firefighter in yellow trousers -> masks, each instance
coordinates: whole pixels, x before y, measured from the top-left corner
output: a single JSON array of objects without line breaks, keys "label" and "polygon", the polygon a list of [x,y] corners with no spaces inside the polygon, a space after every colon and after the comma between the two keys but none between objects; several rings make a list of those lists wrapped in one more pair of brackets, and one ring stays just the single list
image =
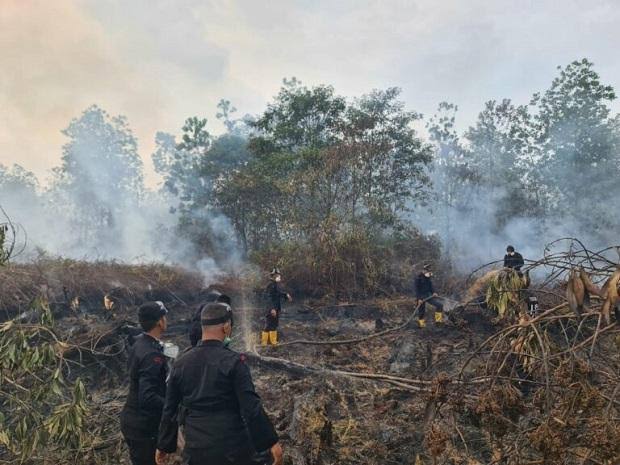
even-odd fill
[{"label": "firefighter in yellow trousers", "polygon": [[281,275],[278,269],[274,268],[269,276],[271,280],[266,290],[269,303],[269,308],[265,318],[265,325],[261,335],[261,345],[265,346],[269,344],[275,346],[278,342],[278,331],[279,319],[282,308],[282,299],[292,300],[290,294],[283,291],[280,284],[281,280]]}]

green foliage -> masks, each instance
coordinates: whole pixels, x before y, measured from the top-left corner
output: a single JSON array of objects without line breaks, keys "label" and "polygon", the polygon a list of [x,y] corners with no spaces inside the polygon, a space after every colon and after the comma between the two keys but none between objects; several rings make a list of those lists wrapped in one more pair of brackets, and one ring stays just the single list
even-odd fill
[{"label": "green foliage", "polygon": [[497,312],[499,319],[508,318],[515,320],[519,312],[520,298],[520,293],[526,286],[523,278],[514,270],[499,270],[489,282],[486,295],[486,302],[489,308]]},{"label": "green foliage", "polygon": [[[185,121],[180,143],[176,143],[174,136],[159,132],[156,137],[156,152],[152,155],[156,170],[164,177],[164,189],[174,197],[177,203],[171,209],[180,213],[179,225],[181,233],[190,239],[202,251],[213,255],[217,253],[218,233],[213,227],[211,221],[216,213],[217,201],[214,191],[226,191],[226,179],[234,174],[240,166],[246,163],[249,156],[246,141],[243,137],[231,132],[215,138],[210,135],[206,128],[207,120],[194,117]],[[230,115],[233,111],[229,103],[220,102],[221,116],[232,130],[236,127],[236,123],[230,120]]]},{"label": "green foliage", "polygon": [[37,299],[32,307],[39,312],[39,322],[26,324],[11,320],[0,325],[0,350],[4,356],[0,358],[0,403],[3,413],[0,417],[0,456],[3,447],[13,459],[10,463],[36,463],[39,456],[46,457],[53,448],[66,451],[80,449],[86,436],[85,419],[88,413],[85,387],[79,378],[71,381],[66,378],[68,370],[64,352],[69,346],[58,338],[54,330],[54,322],[50,308],[43,299]]},{"label": "green foliage", "polygon": [[300,277],[298,285],[306,289],[310,283],[314,291],[359,294],[371,294],[379,291],[389,263],[379,259],[386,256],[386,243],[403,224],[402,214],[428,197],[429,181],[425,169],[431,158],[430,146],[420,139],[412,126],[421,116],[405,110],[396,88],[373,92],[349,103],[329,86],[304,87],[297,81],[286,82],[275,100],[252,125],[257,132],[248,142],[250,156],[247,163],[228,173],[225,180],[214,191],[215,204],[232,222],[247,251],[266,267],[281,261],[299,263]]},{"label": "green foliage", "polygon": [[[246,253],[256,257],[270,256],[275,249],[294,257],[297,250],[304,250],[303,257],[312,257],[312,250],[330,250],[330,259],[342,251],[342,264],[326,262],[325,267],[308,264],[311,271],[348,275],[371,269],[351,258],[348,238],[364,243],[358,232],[378,242],[389,239],[410,220],[438,232],[456,258],[461,251],[451,245],[466,235],[485,229],[492,234],[504,234],[514,224],[528,226],[511,231],[542,235],[561,224],[576,234],[602,234],[620,228],[620,214],[612,206],[620,193],[615,175],[620,167],[620,118],[612,116],[608,104],[616,97],[612,87],[603,84],[588,59],[569,63],[544,93],[535,95],[529,105],[518,105],[508,99],[488,101],[473,125],[460,136],[455,129],[457,106],[443,102],[427,125],[431,144],[422,141],[413,128],[422,117],[405,109],[397,89],[391,88],[348,100],[337,94],[331,86],[305,87],[297,79],[287,80],[265,111],[249,124],[250,130],[243,137],[231,115],[235,110],[229,101],[221,100],[218,115],[230,132],[217,138],[208,135],[205,119],[191,118],[184,125],[180,144],[171,136],[159,134],[154,160],[168,190],[179,202],[173,207],[181,212],[180,230],[204,251],[213,255],[229,253],[218,246],[221,236],[230,236],[229,225],[214,227],[214,217],[229,219]],[[371,281],[358,285],[367,289],[375,287]],[[339,279],[332,279],[334,288],[342,287]]]},{"label": "green foliage", "polygon": [[365,95],[351,103],[336,95],[331,87],[321,86],[310,89],[295,82],[285,86],[267,110],[253,125],[259,132],[249,140],[250,161],[229,178],[215,194],[220,209],[229,216],[249,250],[257,250],[276,241],[292,239],[316,244],[320,235],[335,235],[339,229],[349,232],[358,225],[392,227],[400,222],[400,214],[416,202],[426,198],[429,181],[424,169],[431,159],[430,147],[418,138],[412,126],[419,118],[418,114],[405,111],[398,98],[399,90],[394,88]]},{"label": "green foliage", "polygon": [[[157,170],[164,175],[165,186],[180,202],[174,207],[181,212],[180,229],[205,251],[218,258],[221,230],[214,226],[214,218],[221,214],[230,220],[245,251],[256,257],[270,256],[276,250],[307,263],[312,282],[321,288],[340,289],[352,285],[352,292],[372,292],[380,287],[382,267],[360,251],[379,252],[372,241],[385,242],[403,225],[402,214],[428,197],[429,180],[425,170],[431,159],[431,148],[418,137],[412,126],[421,118],[417,113],[406,111],[396,88],[373,92],[350,102],[335,93],[331,86],[306,87],[295,79],[285,82],[280,92],[262,115],[249,125],[254,133],[247,140],[237,134],[230,116],[234,109],[228,101],[220,101],[218,118],[223,119],[230,132],[217,138],[210,137],[206,131],[206,121],[190,117],[183,128],[182,143],[176,144],[173,136],[158,134],[154,161]],[[330,276],[326,284],[318,278],[323,271]]]}]

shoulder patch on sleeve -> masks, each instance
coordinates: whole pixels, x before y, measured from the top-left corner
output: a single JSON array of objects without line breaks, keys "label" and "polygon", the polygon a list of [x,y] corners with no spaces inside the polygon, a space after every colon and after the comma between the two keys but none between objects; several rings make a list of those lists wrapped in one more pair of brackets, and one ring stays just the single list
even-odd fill
[{"label": "shoulder patch on sleeve", "polygon": [[240,353],[242,354],[239,354],[239,358],[242,363],[245,363],[247,359],[247,357],[244,353]]},{"label": "shoulder patch on sleeve", "polygon": [[153,357],[153,362],[156,364],[163,364],[164,362],[164,358],[161,356],[157,356]]}]

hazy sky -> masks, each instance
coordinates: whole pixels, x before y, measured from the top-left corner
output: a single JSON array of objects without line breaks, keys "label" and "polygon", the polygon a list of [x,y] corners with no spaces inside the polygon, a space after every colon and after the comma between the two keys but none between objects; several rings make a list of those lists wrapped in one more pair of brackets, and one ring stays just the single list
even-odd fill
[{"label": "hazy sky", "polygon": [[277,91],[283,77],[295,76],[307,84],[329,83],[340,93],[353,96],[377,88],[400,86],[409,108],[430,116],[442,99],[459,104],[461,128],[471,123],[487,99],[508,97],[525,104],[533,92],[546,89],[556,72],[555,67],[583,57],[593,60],[604,81],[620,91],[620,61],[617,45],[620,41],[620,0],[445,0],[383,1],[205,0],[0,0],[0,164],[18,162],[44,179],[50,168],[58,164],[65,139],[60,130],[94,102],[112,114],[125,114],[138,140],[150,183],[155,181],[150,160],[156,130],[178,133],[185,117],[196,115],[209,117],[213,132],[222,131],[215,119],[216,105],[220,98],[229,98],[241,113],[259,113]]}]

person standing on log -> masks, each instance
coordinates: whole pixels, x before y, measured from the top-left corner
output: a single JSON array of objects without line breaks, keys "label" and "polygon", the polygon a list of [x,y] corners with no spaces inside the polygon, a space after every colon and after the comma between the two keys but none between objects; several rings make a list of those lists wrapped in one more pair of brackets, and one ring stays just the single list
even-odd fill
[{"label": "person standing on log", "polygon": [[439,324],[443,323],[443,304],[441,300],[434,291],[432,280],[433,273],[430,265],[424,265],[423,272],[418,275],[415,281],[415,291],[417,299],[418,317],[418,326],[423,329],[426,325],[425,317],[426,311],[426,303],[429,303],[435,307],[435,323]]},{"label": "person standing on log", "polygon": [[260,398],[255,390],[245,356],[229,349],[226,343],[230,338],[233,326],[233,316],[231,307],[224,303],[207,303],[201,311],[202,339],[195,348],[185,353],[176,360],[170,376],[159,432],[156,459],[158,465],[165,465],[169,455],[177,450],[178,424],[184,426],[185,447],[184,452],[189,461],[189,465],[251,465],[256,452],[268,451],[270,463],[282,465],[282,449],[276,432],[262,405]]},{"label": "person standing on log", "polygon": [[159,422],[160,422],[166,390],[167,365],[164,353],[164,347],[160,340],[167,327],[167,316],[168,311],[162,302],[147,302],[140,306],[138,313],[139,322],[144,332],[136,337],[129,353],[128,366],[130,383],[128,396],[120,417],[121,431],[129,448],[130,457],[132,465],[155,465],[155,455]]},{"label": "person standing on log", "polygon": [[269,344],[275,346],[278,342],[278,334],[279,320],[282,309],[282,302],[284,299],[291,301],[292,299],[290,295],[282,290],[281,283],[281,275],[278,269],[274,268],[270,274],[270,282],[267,287],[266,292],[269,303],[268,311],[265,317],[265,325],[261,335],[261,345],[265,346]]}]

